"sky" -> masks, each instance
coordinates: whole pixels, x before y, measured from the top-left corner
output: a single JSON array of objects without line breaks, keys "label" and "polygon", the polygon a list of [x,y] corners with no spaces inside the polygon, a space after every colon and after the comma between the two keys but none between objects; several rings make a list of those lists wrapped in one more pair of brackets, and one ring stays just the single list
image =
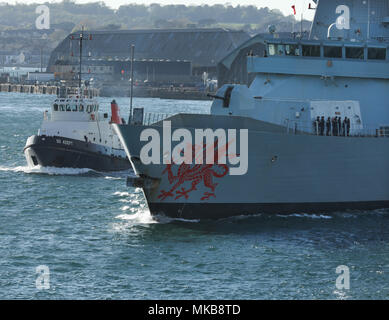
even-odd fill
[{"label": "sky", "polygon": [[[121,5],[132,3],[144,4],[159,3],[163,5],[172,4],[199,5],[206,4],[210,5],[217,4],[230,4],[234,6],[239,5],[253,5],[259,7],[268,7],[272,9],[279,9],[286,15],[293,14],[293,10],[290,6],[295,5],[297,10],[297,17],[298,21],[301,17],[302,12],[304,19],[312,19],[314,14],[314,10],[308,10],[309,1],[313,4],[313,1],[305,0],[230,0],[156,0],[152,1],[142,0],[102,0],[105,3],[112,8],[117,8]],[[16,3],[14,2],[23,3],[39,3],[52,2],[51,0],[0,0],[0,2]],[[101,0],[81,0],[76,0],[77,3],[97,2]],[[57,0],[53,2],[60,2],[60,0]]]}]

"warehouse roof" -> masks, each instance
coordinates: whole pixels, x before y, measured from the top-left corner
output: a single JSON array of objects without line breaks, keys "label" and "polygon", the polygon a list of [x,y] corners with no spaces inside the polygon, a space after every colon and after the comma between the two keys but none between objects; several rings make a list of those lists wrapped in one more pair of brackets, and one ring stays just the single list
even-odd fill
[{"label": "warehouse roof", "polygon": [[[125,58],[130,56],[130,45],[135,44],[135,59],[158,59],[187,60],[192,61],[194,66],[216,66],[218,62],[230,52],[249,39],[251,37],[245,32],[216,28],[214,29],[161,29],[139,30],[99,31],[86,31],[85,35],[92,35],[92,40],[84,41],[85,54],[97,58]],[[76,38],[80,35],[78,31],[70,35],[58,45],[58,47],[53,51],[50,59],[49,66],[53,64],[59,59],[66,59],[70,57],[72,52],[74,57],[78,57],[79,46],[78,41],[73,41],[70,39],[72,35]]]}]

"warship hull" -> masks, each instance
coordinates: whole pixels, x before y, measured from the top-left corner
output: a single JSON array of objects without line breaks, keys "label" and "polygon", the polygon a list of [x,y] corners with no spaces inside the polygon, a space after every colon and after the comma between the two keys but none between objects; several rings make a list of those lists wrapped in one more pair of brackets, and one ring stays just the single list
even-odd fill
[{"label": "warship hull", "polygon": [[164,215],[171,218],[192,220],[221,219],[236,216],[246,216],[262,214],[279,214],[283,215],[298,214],[310,214],[315,215],[327,213],[328,214],[352,210],[372,210],[385,208],[389,208],[389,201],[373,201],[371,202],[349,202],[327,203],[229,203],[185,203],[185,206],[181,203],[149,203],[149,209],[152,215]]},{"label": "warship hull", "polygon": [[39,165],[45,167],[74,168],[87,168],[99,171],[121,171],[129,169],[131,166],[127,158],[125,157],[114,156],[106,153],[106,149],[101,145],[58,136],[41,136],[35,135],[28,138],[24,151],[27,162],[31,167]]},{"label": "warship hull", "polygon": [[258,120],[242,117],[206,115],[180,115],[167,119],[171,121],[172,131],[176,128],[185,128],[193,132],[194,128],[229,129],[248,129],[248,170],[246,174],[237,176],[227,174],[223,176],[217,175],[217,163],[210,171],[208,177],[200,176],[193,185],[193,179],[185,179],[178,165],[171,165],[169,176],[166,164],[154,164],[144,165],[140,160],[140,150],[145,143],[140,141],[140,134],[144,129],[151,128],[158,130],[163,135],[161,123],[150,126],[142,126],[114,125],[138,178],[129,179],[129,185],[142,188],[152,215],[163,214],[169,217],[191,219],[215,219],[233,216],[266,213],[318,213],[352,209],[373,209],[389,207],[389,138],[367,137],[330,137],[299,133],[288,133],[285,128]]}]

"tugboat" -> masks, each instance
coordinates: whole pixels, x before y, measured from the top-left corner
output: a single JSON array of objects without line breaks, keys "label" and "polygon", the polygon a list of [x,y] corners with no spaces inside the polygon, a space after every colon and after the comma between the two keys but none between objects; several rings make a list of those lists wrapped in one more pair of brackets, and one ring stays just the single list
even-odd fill
[{"label": "tugboat", "polygon": [[[209,115],[179,114],[151,123],[144,121],[142,125],[114,125],[135,171],[137,177],[128,179],[128,185],[142,188],[152,216],[162,213],[173,218],[208,219],[250,214],[309,213],[331,212],[350,209],[363,210],[389,208],[389,28],[389,1],[331,0],[314,0],[316,11],[309,38],[282,39],[275,36],[263,41],[267,51],[261,56],[248,55],[247,70],[256,77],[249,86],[238,84],[225,85],[218,90]],[[203,162],[204,140],[210,153],[209,161]],[[234,139],[233,130],[239,131],[240,139]]]},{"label": "tugboat", "polygon": [[82,96],[76,93],[72,95],[68,93],[66,88],[61,88],[59,96],[53,102],[50,115],[45,111],[42,125],[37,134],[28,138],[24,150],[25,157],[29,166],[83,168],[87,168],[99,171],[120,171],[130,169],[130,164],[117,135],[113,132],[112,123],[120,124],[124,123],[119,114],[119,108],[114,99],[111,103],[111,117],[109,118],[107,113],[99,114],[99,105],[96,99],[86,95]]},{"label": "tugboat", "polygon": [[24,153],[29,166],[80,168],[87,168],[99,171],[120,171],[130,169],[130,164],[117,135],[113,131],[112,124],[123,124],[124,120],[120,117],[119,108],[114,99],[111,103],[111,118],[107,117],[109,113],[99,114],[99,105],[84,81],[84,87],[82,87],[82,53],[83,41],[92,39],[84,36],[84,27],[78,39],[70,38],[79,41],[79,61],[78,88],[71,88],[61,87],[58,96],[52,104],[50,117],[45,110],[43,122],[38,134],[28,138],[24,149]]}]

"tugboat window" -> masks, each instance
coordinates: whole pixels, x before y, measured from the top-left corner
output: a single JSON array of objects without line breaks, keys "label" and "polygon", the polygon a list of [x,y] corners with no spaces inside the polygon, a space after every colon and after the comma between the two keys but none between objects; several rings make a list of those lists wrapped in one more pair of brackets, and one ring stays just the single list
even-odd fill
[{"label": "tugboat window", "polygon": [[84,111],[84,107],[81,103],[79,106],[79,111],[82,112]]},{"label": "tugboat window", "polygon": [[332,46],[334,47],[325,46],[324,49],[324,57],[333,58],[342,58],[342,47],[338,47]]},{"label": "tugboat window", "polygon": [[285,45],[285,54],[289,56],[299,56],[300,54],[299,46],[297,45]]},{"label": "tugboat window", "polygon": [[303,56],[314,57],[320,57],[320,46],[310,45],[303,45],[302,48],[302,54]]},{"label": "tugboat window", "polygon": [[86,111],[89,113],[91,112],[91,105],[87,105]]},{"label": "tugboat window", "polygon": [[74,105],[72,111],[75,112],[78,110],[77,105]]},{"label": "tugboat window", "polygon": [[66,111],[71,111],[70,105],[68,104],[66,104]]},{"label": "tugboat window", "polygon": [[53,105],[54,111],[58,111],[58,104],[55,104]]},{"label": "tugboat window", "polygon": [[364,48],[352,47],[346,47],[346,58],[356,59],[360,59],[363,60],[364,58]]},{"label": "tugboat window", "polygon": [[375,60],[386,60],[386,49],[384,48],[368,48],[368,59]]},{"label": "tugboat window", "polygon": [[65,107],[62,103],[60,106],[60,111],[65,111]]}]

